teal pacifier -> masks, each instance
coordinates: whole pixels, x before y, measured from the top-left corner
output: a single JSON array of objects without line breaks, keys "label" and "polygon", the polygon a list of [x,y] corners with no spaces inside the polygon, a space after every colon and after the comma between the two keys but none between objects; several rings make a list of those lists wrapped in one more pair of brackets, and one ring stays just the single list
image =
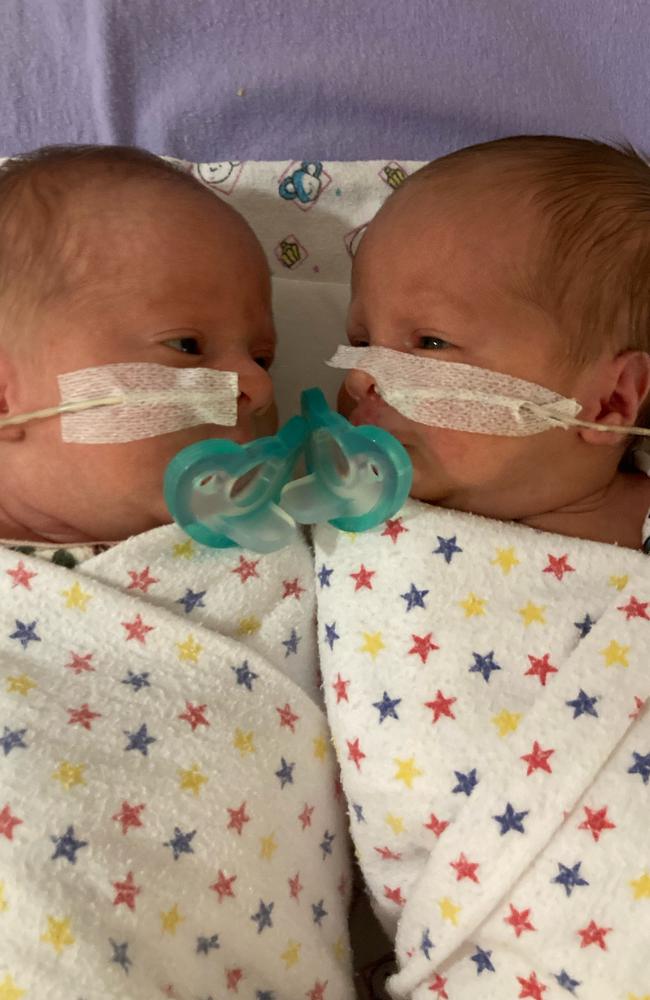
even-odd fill
[{"label": "teal pacifier", "polygon": [[296,522],[277,503],[283,486],[292,474],[297,459],[303,449],[308,432],[307,424],[302,417],[297,416],[290,419],[276,435],[255,440],[243,446],[228,440],[212,439],[199,442],[180,451],[169,463],[164,477],[164,499],[174,519],[185,532],[197,541],[210,547],[225,548],[237,545],[260,552],[270,552],[289,544],[297,533]]},{"label": "teal pacifier", "polygon": [[408,496],[412,481],[412,464],[403,446],[389,433],[372,425],[356,427],[329,407],[322,392],[315,387],[304,391],[301,396],[301,412],[310,430],[304,453],[308,475],[284,486],[280,504],[299,524],[315,524],[327,521],[341,531],[365,531],[380,524],[401,508]]}]

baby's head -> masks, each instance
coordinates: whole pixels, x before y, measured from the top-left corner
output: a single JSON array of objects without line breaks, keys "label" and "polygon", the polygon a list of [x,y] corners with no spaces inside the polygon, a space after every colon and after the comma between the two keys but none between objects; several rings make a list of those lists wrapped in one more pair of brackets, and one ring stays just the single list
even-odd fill
[{"label": "baby's head", "polygon": [[44,150],[0,167],[0,416],[9,417],[59,404],[58,374],[115,363],[150,363],[178,368],[197,367],[237,372],[239,390],[237,427],[205,425],[120,444],[83,444],[62,442],[60,417],[0,428],[0,466],[4,473],[0,498],[0,537],[70,541],[119,539],[171,520],[161,497],[165,465],[179,449],[205,437],[226,437],[241,443],[276,429],[269,369],[275,348],[269,270],[259,243],[241,216],[188,174],[148,153],[117,146]]},{"label": "baby's head", "polygon": [[[499,371],[546,387],[582,403],[581,419],[607,425],[631,425],[642,419],[650,382],[650,168],[636,153],[585,140],[543,136],[505,139],[465,149],[433,162],[413,175],[392,195],[366,230],[354,260],[348,334],[351,344],[378,346]],[[579,428],[550,430],[530,437],[500,437],[433,427],[407,420],[378,397],[371,376],[355,370],[348,377],[341,395],[341,409],[357,423],[377,423],[396,435],[405,445],[414,464],[413,496],[492,517],[523,519],[585,501],[615,477],[627,444],[623,435]]]}]

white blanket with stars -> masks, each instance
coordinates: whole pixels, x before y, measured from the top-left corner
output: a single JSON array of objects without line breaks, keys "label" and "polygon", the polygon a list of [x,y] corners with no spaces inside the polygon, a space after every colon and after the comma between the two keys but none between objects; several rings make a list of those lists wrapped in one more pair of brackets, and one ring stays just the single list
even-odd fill
[{"label": "white blanket with stars", "polygon": [[357,853],[379,917],[395,941],[399,970],[389,984],[395,998],[450,1000],[640,1000],[650,994],[648,951],[650,911],[650,714],[642,707],[650,688],[650,560],[640,552],[549,534],[409,501],[399,516],[372,532],[351,537],[326,527],[316,530],[316,563],[321,662],[330,723],[337,748]]},{"label": "white blanket with stars", "polygon": [[221,552],[200,548],[172,525],[134,538],[71,569],[0,548],[0,997],[4,1000],[155,1000],[158,996],[185,1000],[286,1000],[342,1000],[352,997],[346,926],[348,866],[345,817],[337,789],[336,768],[317,688],[312,561],[305,543],[266,558],[233,549]]}]

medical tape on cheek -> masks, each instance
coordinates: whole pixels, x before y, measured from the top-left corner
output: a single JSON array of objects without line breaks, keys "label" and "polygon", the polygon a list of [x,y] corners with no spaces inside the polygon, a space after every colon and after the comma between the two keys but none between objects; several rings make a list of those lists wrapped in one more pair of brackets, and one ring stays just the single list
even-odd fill
[{"label": "medical tape on cheek", "polygon": [[375,378],[377,392],[385,402],[406,418],[422,424],[476,433],[506,436],[526,436],[571,423],[581,407],[576,400],[566,398],[536,384],[501,373],[473,366],[412,355],[381,347],[360,348],[340,347],[328,364],[333,367],[360,369]]}]

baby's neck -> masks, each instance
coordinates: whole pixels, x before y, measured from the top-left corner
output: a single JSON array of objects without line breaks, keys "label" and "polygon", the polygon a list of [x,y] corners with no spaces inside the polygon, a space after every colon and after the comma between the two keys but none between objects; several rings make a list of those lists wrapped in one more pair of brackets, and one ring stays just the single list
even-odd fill
[{"label": "baby's neck", "polygon": [[32,520],[29,515],[24,518],[16,518],[8,511],[0,506],[0,541],[9,542],[27,542],[56,545],[77,545],[90,544],[98,540],[84,536],[74,527],[61,523],[42,523],[36,519]]}]

